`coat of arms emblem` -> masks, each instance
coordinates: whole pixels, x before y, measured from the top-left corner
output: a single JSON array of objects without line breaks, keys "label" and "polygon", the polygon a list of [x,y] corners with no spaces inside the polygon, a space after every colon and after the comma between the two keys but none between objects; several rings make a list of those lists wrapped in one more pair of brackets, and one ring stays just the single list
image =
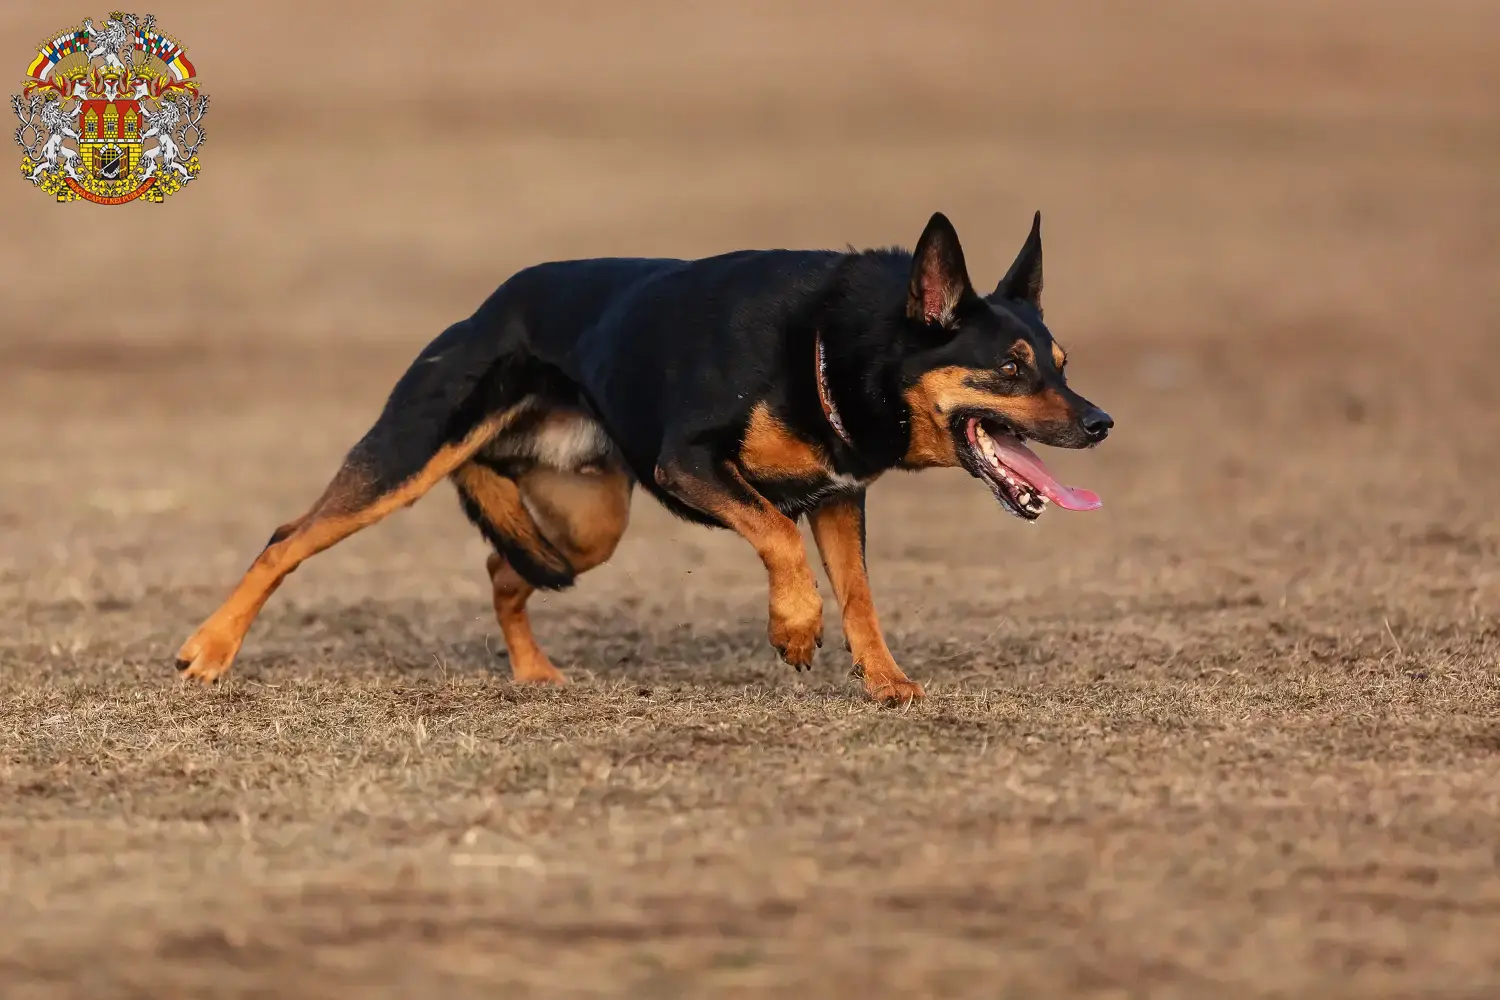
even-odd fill
[{"label": "coat of arms emblem", "polygon": [[21,123],[14,136],[23,151],[21,177],[62,202],[81,200],[112,205],[138,200],[160,203],[200,175],[199,150],[206,136],[201,122],[209,106],[182,44],[157,29],[155,17],[113,11],[100,29],[90,19],[43,42],[28,68],[23,93],[12,97],[13,108]]}]

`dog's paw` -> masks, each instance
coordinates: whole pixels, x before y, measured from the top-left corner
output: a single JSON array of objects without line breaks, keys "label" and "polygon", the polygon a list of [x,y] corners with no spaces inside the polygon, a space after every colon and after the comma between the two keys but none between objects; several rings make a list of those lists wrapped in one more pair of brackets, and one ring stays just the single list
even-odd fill
[{"label": "dog's paw", "polygon": [[874,671],[856,668],[863,677],[867,693],[872,700],[886,707],[902,707],[924,699],[925,693],[921,685],[907,677],[893,663],[892,668]]},{"label": "dog's paw", "polygon": [[543,655],[528,661],[522,661],[512,658],[512,683],[520,685],[551,686],[562,686],[568,684],[568,679]]},{"label": "dog's paw", "polygon": [[887,707],[902,707],[924,699],[925,693],[921,685],[908,679],[890,680],[867,688],[872,699]]},{"label": "dog's paw", "polygon": [[810,669],[816,651],[822,644],[822,610],[820,601],[814,605],[788,613],[778,613],[777,609],[772,609],[768,634],[770,642],[784,661],[799,671]]},{"label": "dog's paw", "polygon": [[195,680],[205,684],[212,684],[229,670],[240,647],[240,639],[205,629],[201,629],[182,646],[176,657],[176,666],[184,680]]}]

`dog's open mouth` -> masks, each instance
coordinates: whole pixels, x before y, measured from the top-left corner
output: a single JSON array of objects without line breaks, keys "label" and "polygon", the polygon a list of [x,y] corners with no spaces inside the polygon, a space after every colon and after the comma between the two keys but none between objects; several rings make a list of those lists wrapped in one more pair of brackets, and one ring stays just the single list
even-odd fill
[{"label": "dog's open mouth", "polygon": [[1026,446],[1017,435],[993,422],[976,416],[965,419],[960,453],[971,474],[986,481],[1007,511],[1027,521],[1036,521],[1050,502],[1065,510],[1088,511],[1100,508],[1103,501],[1092,491],[1064,486],[1055,479],[1038,456]]}]

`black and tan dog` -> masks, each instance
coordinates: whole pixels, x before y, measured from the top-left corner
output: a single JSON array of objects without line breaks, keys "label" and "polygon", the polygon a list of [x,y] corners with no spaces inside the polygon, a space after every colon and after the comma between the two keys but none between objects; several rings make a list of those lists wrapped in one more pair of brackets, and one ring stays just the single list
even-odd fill
[{"label": "black and tan dog", "polygon": [[510,277],[472,316],[453,325],[427,346],[395,386],[382,413],[308,513],[278,529],[228,599],[180,649],[177,666],[189,677],[211,683],[228,670],[264,601],[302,561],[416,500],[446,477],[454,483],[466,513],[496,550],[487,560],[496,614],[510,651],[515,681],[562,683],[532,634],[524,606],[534,589],[560,589],[610,557],[627,525],[631,493],[637,480],[675,515],[737,532],[753,546],[769,574],[769,640],[789,665],[806,669],[821,641],[823,606],[795,520],[805,514],[843,614],[848,645],[870,696],[883,702],[908,702],[924,692],[899,669],[883,639],[865,569],[865,489],[887,470],[961,466],[988,484],[1005,510],[1030,522],[1050,503],[1076,511],[1100,506],[1095,494],[1059,485],[1023,440],[1070,448],[1097,445],[1112,428],[1111,417],[1066,386],[1066,357],[1042,321],[1040,215],[1014,264],[993,293],[981,297],[970,284],[957,234],[946,217],[935,213],[912,252],[745,251],[700,260],[604,259],[546,263]]}]

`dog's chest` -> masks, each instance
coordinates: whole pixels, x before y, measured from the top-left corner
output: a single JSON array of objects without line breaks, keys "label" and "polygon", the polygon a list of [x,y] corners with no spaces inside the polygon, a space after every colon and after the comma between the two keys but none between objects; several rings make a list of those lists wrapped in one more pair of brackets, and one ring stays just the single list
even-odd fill
[{"label": "dog's chest", "polygon": [[751,480],[751,485],[785,515],[793,515],[810,510],[835,497],[858,494],[868,487],[875,477],[861,478],[831,471],[824,474],[793,479],[758,476]]},{"label": "dog's chest", "polygon": [[825,448],[797,432],[764,404],[759,404],[751,414],[739,451],[739,465],[753,487],[785,513],[807,510],[836,495],[856,493],[867,487],[874,477],[862,478],[839,471]]}]

